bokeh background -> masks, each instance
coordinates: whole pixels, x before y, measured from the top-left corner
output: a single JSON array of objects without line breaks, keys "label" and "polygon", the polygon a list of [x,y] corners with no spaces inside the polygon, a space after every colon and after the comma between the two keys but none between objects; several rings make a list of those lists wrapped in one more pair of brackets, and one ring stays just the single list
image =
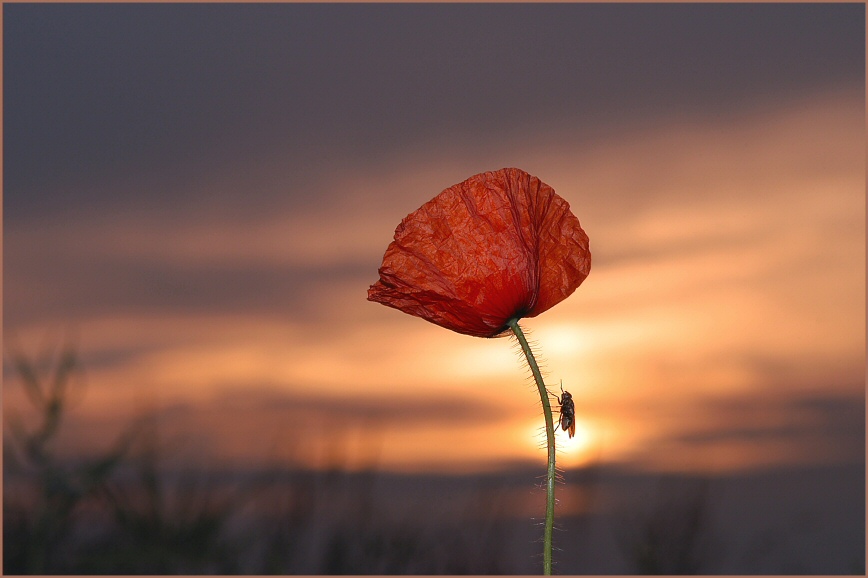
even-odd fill
[{"label": "bokeh background", "polygon": [[544,466],[539,400],[510,338],[471,339],[365,300],[399,220],[442,190],[478,172],[516,166],[540,177],[568,201],[592,240],[593,272],[571,298],[524,325],[538,346],[553,392],[561,381],[577,402],[577,437],[559,436],[559,573],[865,573],[865,6],[860,4],[92,5],[5,4],[3,8],[3,110],[4,558],[6,573],[537,573]]}]

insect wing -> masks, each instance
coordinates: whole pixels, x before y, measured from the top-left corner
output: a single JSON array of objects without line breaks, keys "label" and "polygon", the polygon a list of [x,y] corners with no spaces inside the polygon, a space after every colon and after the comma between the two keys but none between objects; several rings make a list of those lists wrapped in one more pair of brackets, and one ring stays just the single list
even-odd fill
[{"label": "insect wing", "polygon": [[566,412],[562,411],[560,417],[560,425],[562,430],[566,431],[574,426],[572,418],[570,414]]},{"label": "insect wing", "polygon": [[570,439],[574,436],[576,427],[575,418],[575,405],[569,392],[564,391],[562,395],[559,399],[559,403],[561,404],[560,413],[560,424],[563,431],[568,431]]}]

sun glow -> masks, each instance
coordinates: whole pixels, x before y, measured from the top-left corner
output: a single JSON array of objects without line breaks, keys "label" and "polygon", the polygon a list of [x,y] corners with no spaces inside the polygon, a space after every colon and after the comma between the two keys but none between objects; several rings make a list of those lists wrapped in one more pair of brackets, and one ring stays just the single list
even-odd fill
[{"label": "sun glow", "polygon": [[[571,439],[567,432],[560,428],[557,407],[552,408],[555,431],[558,467],[569,468],[579,467],[592,462],[599,457],[600,443],[600,437],[592,424],[587,420],[577,416],[575,434]],[[526,423],[525,427],[521,429],[520,439],[523,446],[527,448],[528,458],[537,461],[546,448],[546,436],[543,418],[541,414],[534,420]]]},{"label": "sun glow", "polygon": [[561,451],[572,456],[577,456],[588,452],[592,444],[593,438],[593,432],[589,424],[585,421],[577,417],[575,425],[575,432],[573,437],[569,437],[568,432],[564,432],[563,430],[559,430],[560,436],[558,440],[559,444],[558,446]]}]

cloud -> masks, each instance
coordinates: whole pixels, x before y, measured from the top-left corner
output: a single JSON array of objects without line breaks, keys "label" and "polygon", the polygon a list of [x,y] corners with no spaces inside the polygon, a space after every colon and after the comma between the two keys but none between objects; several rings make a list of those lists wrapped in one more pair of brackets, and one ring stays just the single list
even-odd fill
[{"label": "cloud", "polygon": [[[828,437],[810,424],[832,414],[791,403],[772,404],[769,391],[785,400],[848,396],[864,371],[864,106],[860,90],[826,91],[745,109],[726,118],[676,117],[589,142],[582,135],[542,130],[473,147],[417,149],[375,165],[346,167],[305,182],[303,199],[293,198],[294,169],[272,165],[247,187],[241,172],[228,181],[211,175],[176,196],[199,201],[160,205],[149,198],[103,211],[83,206],[74,216],[8,221],[5,231],[5,329],[28,343],[49,327],[69,322],[79,326],[90,394],[81,415],[121,421],[151,395],[158,405],[190,408],[169,421],[233,447],[238,456],[257,434],[281,431],[281,410],[258,422],[256,411],[268,412],[269,402],[291,414],[317,416],[311,435],[327,430],[319,415],[333,401],[334,422],[361,417],[404,431],[411,422],[420,428],[389,440],[384,461],[426,460],[418,448],[446,444],[472,463],[474,454],[506,459],[536,454],[521,442],[538,416],[534,394],[508,342],[467,339],[364,300],[383,253],[400,219],[447,186],[481,170],[517,165],[537,174],[568,199],[590,236],[595,265],[583,288],[551,312],[527,322],[547,360],[552,384],[564,379],[590,429],[598,433],[607,459],[685,465],[711,444],[718,464],[760,463],[779,449],[786,460],[823,459],[833,438],[844,444],[845,430]],[[766,407],[778,422],[769,424],[703,405],[704,400],[729,396]],[[242,384],[252,404],[236,439],[222,435]],[[800,456],[793,440],[816,439]],[[745,454],[750,436],[769,442]],[[494,407],[510,419],[500,422],[483,407]],[[848,412],[847,431],[859,420]]]},{"label": "cloud", "polygon": [[[356,173],[341,171],[302,185],[323,202],[296,206],[294,189],[288,189],[283,203],[277,201],[293,174],[272,166],[272,176],[258,175],[262,188],[255,191],[238,176],[226,182],[208,181],[195,186],[201,206],[168,205],[149,211],[147,194],[123,211],[97,210],[68,217],[48,216],[38,222],[7,220],[7,292],[20,305],[11,311],[15,318],[40,310],[52,316],[88,300],[107,304],[115,296],[128,295],[132,304],[176,303],[180,307],[254,302],[276,306],[281,296],[297,297],[300,284],[347,281],[375,268],[400,219],[439,191],[475,171],[516,164],[540,175],[570,201],[592,238],[595,272],[631,261],[643,264],[716,254],[742,255],[745,267],[758,267],[757,257],[785,250],[775,243],[802,244],[805,251],[820,250],[838,237],[847,253],[826,253],[834,260],[853,257],[851,243],[863,228],[855,216],[864,205],[859,170],[862,147],[858,127],[862,113],[856,93],[835,92],[793,101],[770,115],[763,111],[724,122],[676,124],[648,132],[640,131],[590,146],[577,142],[561,142],[539,147],[546,135],[530,135],[524,149],[515,150],[515,141],[495,144],[461,172],[450,158],[432,150],[418,158],[404,158]],[[261,209],[238,209],[225,201],[233,195],[263,202]]]},{"label": "cloud", "polygon": [[[864,85],[864,25],[858,5],[631,5],[582,4],[184,5],[21,5],[11,6],[5,18],[5,200],[7,216],[30,219],[139,204],[180,206],[231,203],[237,211],[249,210],[237,197],[202,196],[192,187],[206,175],[247,171],[247,183],[257,190],[259,164],[282,164],[302,186],[324,173],[376,164],[422,146],[482,151],[493,142],[520,141],[524,135],[567,128],[587,143],[596,143],[618,125],[631,127],[644,120],[690,114],[705,117],[735,114],[760,96],[777,103],[781,97],[835,86]],[[300,202],[316,202],[302,191],[283,190]]]},{"label": "cloud", "polygon": [[[708,400],[695,409],[709,420],[705,428],[698,428],[673,437],[672,442],[690,447],[691,451],[712,453],[722,447],[741,447],[746,454],[760,454],[760,463],[772,464],[781,459],[809,462],[820,461],[824,463],[859,463],[864,460],[865,450],[864,436],[865,430],[864,394],[859,395],[860,384],[849,384],[850,394],[821,394],[822,387],[815,387],[813,393],[772,397],[767,395],[737,396],[727,399]],[[722,428],[713,424],[726,424]]]},{"label": "cloud", "polygon": [[211,405],[211,409],[235,412],[250,412],[259,416],[273,412],[280,413],[289,424],[320,420],[337,424],[357,423],[366,424],[375,423],[381,428],[429,426],[433,421],[442,426],[492,421],[505,418],[500,409],[492,405],[461,397],[404,395],[397,394],[388,397],[360,396],[355,390],[347,395],[307,395],[259,387],[251,388],[247,384],[217,397]]}]

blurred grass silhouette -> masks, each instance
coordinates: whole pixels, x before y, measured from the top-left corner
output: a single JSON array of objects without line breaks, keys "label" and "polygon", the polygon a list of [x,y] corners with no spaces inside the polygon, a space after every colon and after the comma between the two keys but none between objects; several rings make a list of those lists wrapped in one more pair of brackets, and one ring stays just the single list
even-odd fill
[{"label": "blurred grass silhouette", "polygon": [[64,455],[56,449],[71,405],[84,394],[85,382],[78,378],[81,368],[74,349],[67,344],[56,356],[52,351],[32,360],[17,351],[10,354],[11,365],[33,411],[29,421],[18,415],[8,415],[8,435],[4,435],[4,574],[231,574],[500,573],[498,539],[465,540],[461,519],[432,533],[417,518],[389,521],[374,511],[373,487],[375,470],[350,475],[337,463],[321,473],[281,466],[239,481],[229,472],[170,471],[163,462],[170,446],[159,444],[154,416],[145,415],[121,434],[108,451],[88,457]]},{"label": "blurred grass silhouette", "polygon": [[633,567],[635,573],[645,575],[696,575],[704,573],[709,569],[704,567],[714,554],[708,525],[705,521],[707,507],[706,500],[709,482],[705,479],[688,480],[662,477],[656,497],[648,501],[645,508],[631,511],[630,519],[624,520],[619,529],[618,542]]},{"label": "blurred grass silhouette", "polygon": [[[38,574],[52,573],[64,568],[72,554],[69,550],[69,538],[77,515],[96,500],[113,472],[128,452],[134,433],[121,437],[111,451],[93,458],[71,463],[56,454],[54,446],[59,434],[63,416],[75,391],[70,387],[73,375],[79,367],[73,348],[66,346],[53,361],[50,351],[41,361],[54,362],[47,375],[41,375],[39,360],[32,362],[20,353],[12,353],[12,361],[27,398],[36,411],[39,422],[35,428],[28,429],[17,415],[8,418],[10,432],[4,439],[4,572],[9,573]],[[26,484],[18,485],[8,483],[23,478]],[[10,485],[21,492],[16,494]]]},{"label": "blurred grass silhouette", "polygon": [[[35,575],[98,574],[529,574],[538,571],[539,520],[530,519],[544,499],[534,468],[465,476],[393,474],[377,470],[373,461],[362,471],[349,471],[349,458],[337,450],[326,469],[312,470],[292,466],[291,458],[276,465],[248,469],[204,468],[180,457],[178,440],[160,441],[157,412],[144,412],[101,451],[82,455],[63,449],[63,433],[76,427],[69,414],[85,392],[83,369],[71,345],[30,358],[16,351],[7,356],[13,375],[5,387],[20,386],[30,410],[19,414],[4,406],[3,574]],[[786,524],[795,513],[811,508],[820,517],[827,502],[810,500],[839,479],[846,505],[852,503],[850,470],[815,470],[818,481],[768,511],[779,524],[750,535],[736,551],[733,532],[743,533],[745,526],[721,529],[715,516],[751,495],[734,492],[722,503],[722,484],[753,483],[763,498],[745,503],[766,506],[768,495],[780,493],[777,484],[792,481],[791,473],[769,478],[713,478],[621,473],[596,466],[571,472],[559,495],[581,507],[559,518],[555,542],[555,572],[670,574],[717,573],[770,573],[786,559],[787,569],[803,571],[831,568],[837,573],[864,574],[864,550],[847,546],[837,553],[834,540],[809,553],[802,545],[803,536]],[[835,536],[859,538],[854,522],[847,517],[845,529]],[[658,495],[644,495],[639,489],[658,478]]]}]

